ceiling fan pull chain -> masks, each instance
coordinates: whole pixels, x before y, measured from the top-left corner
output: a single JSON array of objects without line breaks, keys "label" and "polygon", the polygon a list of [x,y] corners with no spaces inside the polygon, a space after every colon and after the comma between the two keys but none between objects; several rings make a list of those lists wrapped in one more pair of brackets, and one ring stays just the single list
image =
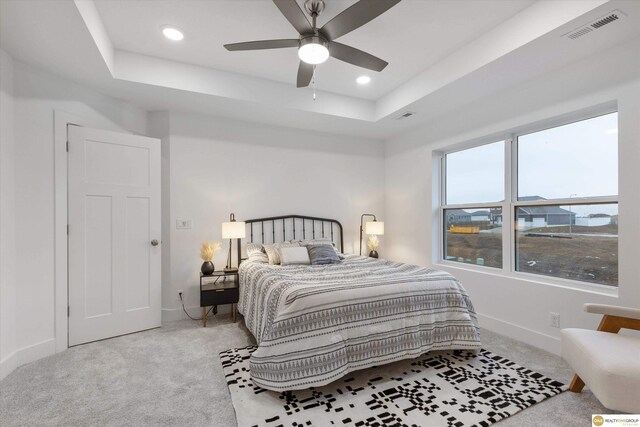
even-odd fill
[{"label": "ceiling fan pull chain", "polygon": [[313,65],[313,74],[312,78],[313,88],[313,99],[315,102],[316,98],[316,81],[315,77],[316,71],[316,65]]}]

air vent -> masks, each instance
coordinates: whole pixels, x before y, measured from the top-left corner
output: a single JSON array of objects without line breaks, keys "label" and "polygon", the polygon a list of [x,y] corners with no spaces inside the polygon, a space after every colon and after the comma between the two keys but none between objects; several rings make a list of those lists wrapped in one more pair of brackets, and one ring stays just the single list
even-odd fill
[{"label": "air vent", "polygon": [[563,35],[563,37],[566,37],[570,39],[576,39],[594,31],[602,27],[611,23],[619,20],[625,17],[627,15],[619,10],[615,10],[607,14],[584,26],[578,28],[570,32]]},{"label": "air vent", "polygon": [[591,27],[596,28],[596,29],[601,27],[614,21],[619,19],[619,14],[614,13],[610,15],[595,22],[591,24]]},{"label": "air vent", "polygon": [[396,120],[402,120],[412,116],[416,114],[415,112],[406,112],[394,118]]}]

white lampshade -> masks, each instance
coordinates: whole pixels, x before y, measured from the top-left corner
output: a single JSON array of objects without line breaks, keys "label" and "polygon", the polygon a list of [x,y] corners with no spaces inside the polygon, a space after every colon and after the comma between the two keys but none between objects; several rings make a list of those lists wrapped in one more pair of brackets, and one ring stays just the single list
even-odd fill
[{"label": "white lampshade", "polygon": [[222,222],[222,239],[241,239],[246,237],[246,231],[245,222],[237,221],[232,221],[228,222]]},{"label": "white lampshade", "polygon": [[370,221],[365,223],[365,233],[368,235],[384,235],[384,222],[382,221]]}]

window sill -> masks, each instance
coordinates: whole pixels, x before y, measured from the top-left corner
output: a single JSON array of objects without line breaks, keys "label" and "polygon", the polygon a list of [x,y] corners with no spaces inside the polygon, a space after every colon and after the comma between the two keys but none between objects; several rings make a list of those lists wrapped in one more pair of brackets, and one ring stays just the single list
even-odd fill
[{"label": "window sill", "polygon": [[545,286],[556,287],[581,292],[603,296],[618,298],[619,292],[619,288],[605,285],[601,285],[564,279],[519,272],[506,272],[502,269],[498,268],[484,266],[484,267],[471,264],[463,264],[456,262],[441,260],[432,265],[443,270],[461,270],[520,281]]}]

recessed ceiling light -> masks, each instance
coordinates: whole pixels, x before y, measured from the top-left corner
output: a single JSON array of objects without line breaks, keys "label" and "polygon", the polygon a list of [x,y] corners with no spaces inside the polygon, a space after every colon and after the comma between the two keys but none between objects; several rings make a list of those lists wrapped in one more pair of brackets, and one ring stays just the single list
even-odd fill
[{"label": "recessed ceiling light", "polygon": [[184,38],[184,34],[178,29],[174,27],[170,26],[165,26],[163,27],[162,28],[162,32],[164,36],[171,40],[175,41],[179,41],[183,39]]},{"label": "recessed ceiling light", "polygon": [[356,79],[357,83],[363,85],[369,83],[371,80],[372,79],[368,76],[364,75],[362,76],[361,76]]}]

